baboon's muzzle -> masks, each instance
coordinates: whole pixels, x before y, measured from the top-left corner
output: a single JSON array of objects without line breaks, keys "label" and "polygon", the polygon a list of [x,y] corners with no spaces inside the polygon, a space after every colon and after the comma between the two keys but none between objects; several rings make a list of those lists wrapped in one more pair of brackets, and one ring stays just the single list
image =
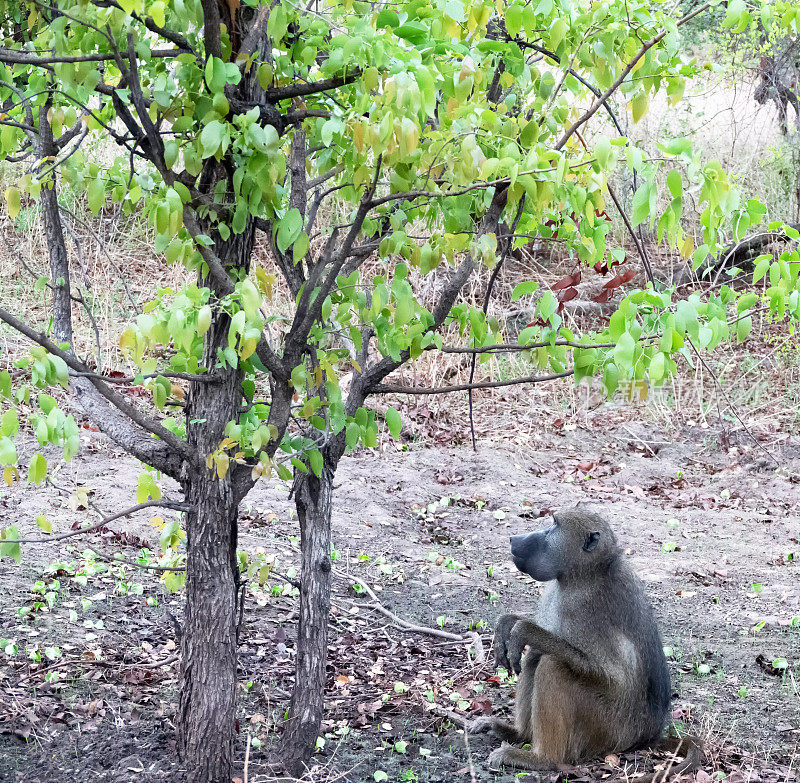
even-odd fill
[{"label": "baboon's muzzle", "polygon": [[525,565],[532,557],[534,558],[543,552],[546,546],[545,541],[545,534],[542,532],[533,532],[533,533],[518,535],[510,537],[512,559],[516,567],[522,571],[526,571]]}]

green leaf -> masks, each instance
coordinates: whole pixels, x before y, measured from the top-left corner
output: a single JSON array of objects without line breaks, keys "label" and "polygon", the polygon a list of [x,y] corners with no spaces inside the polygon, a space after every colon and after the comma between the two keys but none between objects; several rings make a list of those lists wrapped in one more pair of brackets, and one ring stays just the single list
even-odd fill
[{"label": "green leaf", "polygon": [[550,47],[554,50],[558,49],[566,34],[566,23],[563,17],[557,17],[550,27]]},{"label": "green leaf", "polygon": [[9,216],[12,220],[16,218],[20,211],[21,205],[21,194],[19,189],[15,187],[10,187],[5,190],[5,198],[7,205]]},{"label": "green leaf", "polygon": [[28,478],[33,484],[38,484],[46,478],[47,474],[47,462],[45,457],[40,453],[36,453],[29,464]]},{"label": "green leaf", "polygon": [[537,282],[531,281],[525,281],[516,285],[512,292],[511,298],[511,302],[516,301],[524,296],[534,293],[539,287]]},{"label": "green leaf", "polygon": [[222,123],[218,120],[212,120],[202,130],[200,140],[203,151],[203,158],[207,158],[216,155],[223,142],[225,134],[225,129]]},{"label": "green leaf", "polygon": [[87,200],[89,208],[96,217],[102,208],[105,200],[105,189],[103,183],[98,179],[93,179],[89,181],[87,189]]},{"label": "green leaf", "polygon": [[643,90],[636,95],[631,104],[633,119],[634,123],[638,123],[641,118],[648,112],[650,100],[649,93]]},{"label": "green leaf", "polygon": [[263,63],[259,66],[258,75],[259,83],[262,89],[266,90],[271,86],[274,74],[274,69],[269,63]]},{"label": "green leaf", "polygon": [[291,457],[290,462],[297,470],[306,475],[309,471],[308,468],[301,460],[296,457]]},{"label": "green leaf", "polygon": [[414,46],[421,45],[427,42],[429,33],[428,28],[422,24],[416,23],[408,23],[394,29],[395,35],[402,39],[406,40]]},{"label": "green leaf", "polygon": [[767,255],[765,256],[761,256],[759,261],[756,263],[753,274],[753,284],[757,283],[766,273],[769,269],[772,259],[772,255]]},{"label": "green leaf", "polygon": [[744,311],[752,307],[759,300],[759,295],[755,293],[750,293],[741,296],[738,300],[736,305],[737,313],[741,314]]},{"label": "green leaf", "polygon": [[630,333],[626,331],[620,337],[614,350],[614,360],[616,365],[622,370],[628,373],[632,372],[633,368],[633,362],[636,343]]},{"label": "green leaf", "polygon": [[505,17],[506,28],[510,36],[514,38],[518,35],[522,28],[522,8],[519,6],[512,6],[507,9]]},{"label": "green leaf", "polygon": [[57,401],[51,396],[45,393],[40,393],[38,396],[38,401],[40,409],[47,415],[57,406]]},{"label": "green leaf", "polygon": [[302,217],[299,209],[293,208],[279,221],[276,242],[278,249],[284,254],[290,245],[297,240],[302,230]]},{"label": "green leaf", "polygon": [[666,368],[665,363],[665,356],[662,352],[658,352],[652,359],[648,369],[648,373],[651,383],[658,384],[664,377]]},{"label": "green leaf", "polygon": [[603,169],[607,168],[610,158],[612,150],[610,139],[605,136],[601,136],[595,146],[594,152],[599,164]]},{"label": "green leaf", "polygon": [[17,453],[13,442],[8,436],[0,436],[0,466],[13,465],[17,463]]},{"label": "green leaf", "polygon": [[309,464],[315,476],[320,477],[323,469],[323,457],[318,449],[313,449],[307,453]]},{"label": "green leaf", "polygon": [[19,539],[19,532],[17,526],[11,526],[0,531],[0,557],[10,557],[18,563],[21,563],[21,549],[19,543],[2,543],[3,539]]},{"label": "green leaf", "polygon": [[753,324],[751,316],[747,316],[736,321],[736,334],[737,344],[740,344],[746,340],[750,333]]},{"label": "green leaf", "polygon": [[19,430],[19,424],[16,409],[11,408],[4,413],[0,422],[0,435],[12,437],[16,435]]},{"label": "green leaf", "polygon": [[728,5],[726,15],[722,23],[722,26],[727,29],[739,24],[742,16],[747,10],[744,0],[731,0]]},{"label": "green leaf", "polygon": [[198,312],[197,320],[198,324],[198,333],[201,337],[207,332],[211,325],[212,313],[211,307],[208,305],[204,305]]},{"label": "green leaf", "polygon": [[399,17],[396,11],[392,9],[384,9],[379,12],[376,19],[376,28],[387,27],[391,27],[393,28],[399,26]]},{"label": "green leaf", "polygon": [[689,139],[683,138],[675,138],[663,143],[659,143],[657,146],[667,154],[676,156],[682,154],[690,154],[692,147],[692,143]]},{"label": "green leaf", "polygon": [[388,407],[385,414],[385,421],[390,433],[395,440],[399,440],[402,426],[402,421],[400,415],[397,410],[392,407]]},{"label": "green leaf", "polygon": [[177,592],[184,588],[186,577],[186,571],[169,571],[165,573],[163,580],[165,588],[171,592]]},{"label": "green leaf", "polygon": [[36,523],[38,527],[47,533],[52,533],[52,527],[50,521],[44,515],[40,515],[36,517]]},{"label": "green leaf", "polygon": [[682,197],[683,189],[683,185],[681,175],[676,169],[671,169],[667,176],[667,185],[673,198],[677,199]]},{"label": "green leaf", "polygon": [[292,249],[293,257],[293,261],[295,265],[304,259],[310,247],[310,241],[308,236],[305,232],[301,232],[300,234],[294,242]]},{"label": "green leaf", "polygon": [[633,226],[636,227],[647,219],[650,214],[650,183],[644,182],[637,190],[633,198],[632,205],[632,212],[631,221]]},{"label": "green leaf", "polygon": [[206,83],[212,93],[218,93],[223,91],[227,81],[225,63],[218,57],[213,56],[208,58],[205,70],[205,77]]},{"label": "green leaf", "polygon": [[171,169],[174,165],[178,158],[179,152],[179,148],[177,142],[173,139],[165,141],[164,148],[164,155],[166,166]]}]

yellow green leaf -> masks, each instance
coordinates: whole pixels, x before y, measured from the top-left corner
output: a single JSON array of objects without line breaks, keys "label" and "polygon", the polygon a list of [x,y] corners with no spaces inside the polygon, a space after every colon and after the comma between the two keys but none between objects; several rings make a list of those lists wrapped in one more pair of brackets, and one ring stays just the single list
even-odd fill
[{"label": "yellow green leaf", "polygon": [[20,190],[15,187],[10,187],[5,190],[5,197],[7,204],[9,217],[12,219],[16,218],[20,211],[21,203],[21,197]]}]

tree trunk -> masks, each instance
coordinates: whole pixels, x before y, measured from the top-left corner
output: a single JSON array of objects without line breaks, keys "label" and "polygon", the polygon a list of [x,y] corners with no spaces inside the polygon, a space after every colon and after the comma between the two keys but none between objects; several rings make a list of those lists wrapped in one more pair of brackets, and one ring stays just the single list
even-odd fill
[{"label": "tree trunk", "polygon": [[195,783],[230,783],[235,727],[236,683],[236,599],[238,575],[235,560],[235,535],[237,512],[230,481],[210,475],[210,471],[192,478],[187,491],[187,499],[194,507],[187,514],[188,555],[185,615],[182,639],[182,677],[178,719],[178,731],[180,754],[188,769],[188,779]]},{"label": "tree trunk", "polygon": [[[237,554],[238,499],[233,481],[233,471],[227,469],[227,452],[219,450],[228,422],[237,420],[242,400],[240,370],[229,367],[218,367],[218,349],[227,347],[230,317],[220,308],[204,338],[204,365],[212,370],[217,382],[192,384],[186,411],[188,440],[202,465],[197,473],[185,477],[182,483],[187,500],[191,506],[186,518],[187,544],[187,573],[185,615],[181,651],[182,655],[181,688],[178,716],[179,752],[192,783],[230,783],[234,741],[237,676],[236,610],[239,581]],[[239,268],[247,270],[252,249],[253,228],[241,234],[231,236],[230,243],[217,242],[216,252]],[[207,469],[206,458],[221,456],[225,469],[217,470],[218,460]],[[199,285],[214,285],[207,280],[201,279]]]},{"label": "tree trunk", "polygon": [[330,603],[331,575],[331,516],[334,467],[326,460],[321,477],[317,478],[313,473],[299,475],[295,483],[295,501],[300,526],[302,558],[299,628],[297,642],[296,681],[292,693],[288,722],[283,735],[280,750],[280,757],[288,772],[298,777],[302,775],[316,744],[323,715]]},{"label": "tree trunk", "polygon": [[[48,251],[53,300],[53,335],[57,344],[73,341],[71,314],[70,277],[67,252],[59,210],[56,187],[56,173],[52,172],[50,181],[44,183],[41,192],[41,212],[43,220]],[[37,152],[41,160],[48,161],[56,156],[57,152],[47,117],[50,101],[40,108],[39,117],[39,133],[37,139]]]}]

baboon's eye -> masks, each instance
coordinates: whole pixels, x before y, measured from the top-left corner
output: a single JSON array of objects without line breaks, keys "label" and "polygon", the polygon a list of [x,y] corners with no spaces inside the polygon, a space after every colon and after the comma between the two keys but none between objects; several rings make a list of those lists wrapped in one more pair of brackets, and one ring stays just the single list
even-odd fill
[{"label": "baboon's eye", "polygon": [[589,552],[596,548],[600,538],[600,532],[592,532],[587,535],[583,547],[583,551]]}]

